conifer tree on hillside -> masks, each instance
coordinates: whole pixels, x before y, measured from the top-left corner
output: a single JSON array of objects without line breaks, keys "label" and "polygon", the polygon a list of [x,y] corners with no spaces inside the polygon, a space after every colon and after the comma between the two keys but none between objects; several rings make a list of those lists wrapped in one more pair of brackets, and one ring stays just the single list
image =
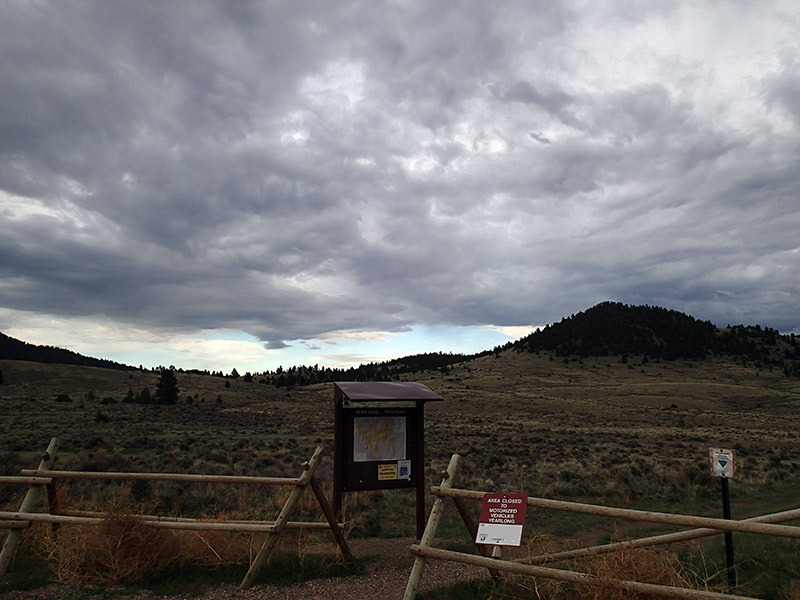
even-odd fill
[{"label": "conifer tree on hillside", "polygon": [[156,404],[169,405],[173,405],[177,403],[178,397],[178,391],[177,380],[173,369],[162,369],[159,380],[156,385],[156,390],[154,396],[154,401]]},{"label": "conifer tree on hillside", "polygon": [[138,398],[138,402],[141,404],[150,404],[152,400],[149,389],[145,386],[141,391]]}]

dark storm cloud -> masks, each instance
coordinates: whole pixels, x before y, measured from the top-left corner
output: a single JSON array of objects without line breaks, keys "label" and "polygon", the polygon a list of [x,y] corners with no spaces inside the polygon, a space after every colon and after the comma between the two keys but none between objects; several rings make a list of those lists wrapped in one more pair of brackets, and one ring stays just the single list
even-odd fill
[{"label": "dark storm cloud", "polygon": [[605,299],[664,305],[718,321],[756,321],[785,330],[797,329],[798,257],[798,48],[784,45],[777,66],[756,76],[749,96],[720,87],[720,110],[710,109],[703,85],[704,66],[678,59],[674,80],[650,72],[643,53],[621,81],[590,41],[606,26],[627,34],[649,19],[678,19],[673,7],[656,5],[634,15],[619,7],[603,15],[584,15],[558,3],[410,3],[283,3],[271,6],[241,3],[9,2],[0,7],[0,283],[4,308],[70,316],[103,315],[146,328],[241,329],[274,347],[343,329],[400,331],[418,323],[518,325],[551,321]]},{"label": "dark storm cloud", "polygon": [[779,109],[785,110],[794,120],[796,124],[800,122],[800,58],[796,48],[784,50],[780,70],[767,77],[764,83],[766,100],[771,104],[777,105]]}]

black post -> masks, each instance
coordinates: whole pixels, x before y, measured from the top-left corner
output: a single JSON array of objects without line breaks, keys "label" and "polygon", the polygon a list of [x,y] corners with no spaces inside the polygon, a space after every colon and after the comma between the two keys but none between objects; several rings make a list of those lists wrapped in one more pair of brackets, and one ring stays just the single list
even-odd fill
[{"label": "black post", "polygon": [[[734,567],[734,556],[732,532],[728,531],[724,535],[725,539],[726,559],[727,566],[728,586],[730,591],[736,587],[736,575]],[[723,510],[723,518],[728,520],[732,519],[731,514],[728,479],[722,476],[721,483]]]},{"label": "black post", "polygon": [[343,395],[339,389],[335,386],[334,403],[334,471],[333,476],[334,480],[333,499],[333,509],[338,521],[342,522],[343,518],[342,509],[343,466],[344,462],[342,446],[343,444]]}]

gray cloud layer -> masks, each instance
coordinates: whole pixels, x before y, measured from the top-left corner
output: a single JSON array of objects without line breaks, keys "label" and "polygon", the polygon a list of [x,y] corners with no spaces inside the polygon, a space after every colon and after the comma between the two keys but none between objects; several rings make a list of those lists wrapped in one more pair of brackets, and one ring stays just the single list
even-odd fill
[{"label": "gray cloud layer", "polygon": [[[400,330],[416,323],[521,325],[551,321],[606,299],[669,306],[720,322],[758,322],[786,331],[799,330],[800,216],[800,71],[798,14],[760,6],[735,16],[743,31],[728,32],[709,4],[695,21],[674,4],[633,8],[624,3],[600,12],[554,2],[374,3],[137,3],[89,2],[5,2],[0,9],[0,301],[5,308],[74,316],[102,315],[148,327],[244,329],[274,347],[341,329]],[[648,52],[675,24],[695,46]],[[736,35],[762,39],[759,28],[770,29],[770,40],[730,58]],[[639,51],[624,53],[624,43],[638,44]]]}]

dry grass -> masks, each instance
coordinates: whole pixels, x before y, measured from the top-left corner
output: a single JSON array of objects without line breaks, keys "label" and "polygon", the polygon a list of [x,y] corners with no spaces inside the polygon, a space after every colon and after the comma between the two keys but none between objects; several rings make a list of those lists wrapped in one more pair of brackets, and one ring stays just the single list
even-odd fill
[{"label": "dry grass", "polygon": [[[49,566],[55,580],[68,586],[83,587],[135,584],[158,574],[184,569],[211,568],[250,564],[265,539],[265,534],[248,534],[201,531],[177,531],[153,528],[133,515],[111,515],[98,525],[75,525],[61,526],[55,533],[48,524],[33,527],[24,543],[30,544]],[[273,560],[282,556],[296,557],[301,568],[308,556],[307,549],[313,534],[290,530],[284,533],[273,556]],[[331,564],[343,564],[331,545],[331,553],[323,558]]]},{"label": "dry grass", "polygon": [[621,580],[688,588],[692,587],[690,579],[685,573],[676,555],[670,552],[647,549],[631,549],[595,557],[586,564],[587,572],[591,573],[598,582],[580,586],[575,589],[573,597],[579,600],[646,600],[663,597],[639,593],[609,586],[602,582],[610,580]]},{"label": "dry grass", "polygon": [[[800,380],[720,359],[636,364],[633,356],[627,365],[612,357],[564,361],[510,351],[453,367],[447,374],[423,372],[412,376],[446,398],[426,407],[426,450],[433,480],[455,451],[470,459],[459,480],[490,479],[498,486],[568,497],[609,496],[634,501],[639,496],[692,494],[709,486],[702,479],[708,446],[737,444],[742,475],[769,484],[800,471],[797,437],[800,426]],[[58,461],[61,468],[295,475],[318,443],[324,445],[330,458],[332,446],[332,384],[287,389],[236,380],[227,389],[222,378],[178,373],[181,401],[175,408],[120,404],[129,385],[135,391],[154,384],[157,374],[0,361],[3,372],[0,459],[5,458],[5,473],[30,467],[51,436],[62,440]],[[55,393],[69,394],[73,403],[55,403]],[[321,479],[330,479],[330,460],[321,467]],[[102,404],[105,397],[116,398],[116,404]]]},{"label": "dry grass", "polygon": [[[31,531],[31,542],[51,567],[55,579],[62,583],[73,586],[86,586],[130,584],[171,569],[189,567],[216,567],[249,563],[263,542],[263,535],[202,531],[176,531],[153,528],[134,516],[126,515],[111,515],[98,525],[76,525],[62,526],[54,533],[49,526],[37,526]],[[283,548],[296,546],[298,552],[303,552],[304,542],[296,535],[287,535],[282,544]]]},{"label": "dry grass", "polygon": [[[615,357],[551,360],[549,355],[507,352],[452,367],[447,374],[427,372],[406,377],[427,385],[446,399],[426,407],[426,484],[439,484],[439,474],[455,451],[465,456],[457,479],[459,487],[527,492],[531,495],[635,505],[691,514],[718,509],[718,489],[707,477],[708,446],[737,447],[741,477],[732,485],[735,518],[789,508],[781,503],[795,491],[800,470],[800,380],[716,357],[705,361],[642,362],[634,356],[624,365]],[[326,447],[326,457],[318,473],[322,481],[332,479],[332,384],[287,389],[235,380],[227,388],[222,378],[178,373],[181,401],[174,407],[121,404],[127,389],[154,388],[157,373],[123,372],[2,360],[4,382],[0,389],[0,472],[11,474],[35,466],[50,437],[61,439],[56,468],[86,470],[151,471],[296,476],[317,445]],[[201,516],[241,515],[245,518],[274,519],[283,499],[251,486],[187,486],[154,482],[146,485],[120,484],[116,493],[128,500],[152,503],[150,514]],[[347,496],[349,522],[362,535],[409,535],[413,530],[413,509],[397,504],[398,493]],[[227,561],[242,552],[246,562],[252,542],[245,537],[179,534],[199,561]],[[604,532],[587,520],[566,519],[562,528],[544,512],[528,517],[538,531],[555,531],[560,537],[587,530],[583,543],[594,544]],[[71,493],[85,495],[85,503],[70,508],[103,508],[113,487],[74,482]],[[22,497],[18,490],[0,487],[0,505],[16,510]],[[300,514],[308,520],[315,509],[304,500]],[[56,403],[54,396],[68,393],[72,403]],[[797,585],[786,600],[800,600]],[[302,545],[299,534],[286,543]],[[463,536],[460,522],[451,531]]]},{"label": "dry grass", "polygon": [[129,583],[140,581],[145,576],[170,566],[178,558],[176,539],[167,532],[148,527],[139,520],[130,516],[120,515],[106,518],[100,526],[79,526],[61,527],[55,535],[44,528],[38,528],[38,545],[44,553],[58,581],[75,586]]},{"label": "dry grass", "polygon": [[[74,586],[86,586],[128,584],[173,568],[196,567],[214,567],[249,564],[264,541],[266,534],[258,534],[212,531],[179,531],[153,528],[136,515],[158,513],[152,505],[131,503],[127,497],[117,495],[105,506],[94,506],[109,515],[97,525],[60,525],[55,529],[49,525],[38,525],[26,534],[28,541],[51,567],[55,578],[62,583]],[[302,558],[307,544],[315,534],[290,529],[283,532],[278,548]],[[292,520],[308,520],[321,518],[312,492],[308,490],[299,503]],[[210,510],[204,518],[209,521],[245,521],[255,519],[254,511],[223,512]],[[286,499],[288,491],[278,490],[258,517],[275,518]],[[63,501],[70,506],[81,506],[81,499],[62,496]]]},{"label": "dry grass", "polygon": [[795,582],[790,586],[786,595],[786,600],[800,600],[800,582]]}]

